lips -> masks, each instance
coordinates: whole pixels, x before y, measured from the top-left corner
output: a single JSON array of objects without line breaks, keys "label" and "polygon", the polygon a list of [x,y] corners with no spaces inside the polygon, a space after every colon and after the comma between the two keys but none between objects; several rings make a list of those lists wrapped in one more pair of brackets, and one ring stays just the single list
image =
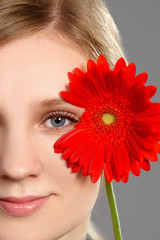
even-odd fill
[{"label": "lips", "polygon": [[17,216],[25,216],[30,215],[34,213],[40,209],[46,202],[50,197],[51,195],[47,196],[28,196],[21,198],[11,197],[1,198],[0,201],[0,208],[6,213],[10,215]]},{"label": "lips", "polygon": [[44,196],[27,196],[22,198],[12,197],[0,198],[0,200],[7,201],[8,202],[19,203],[23,203],[32,201],[38,199],[44,198]]}]

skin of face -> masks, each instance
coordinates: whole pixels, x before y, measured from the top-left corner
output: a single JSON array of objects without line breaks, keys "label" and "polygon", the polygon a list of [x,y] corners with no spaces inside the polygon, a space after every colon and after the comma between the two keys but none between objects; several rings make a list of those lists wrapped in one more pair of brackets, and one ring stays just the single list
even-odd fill
[{"label": "skin of face", "polygon": [[56,127],[52,124],[53,118],[47,117],[50,112],[66,113],[77,121],[83,113],[84,109],[72,105],[64,101],[60,104],[56,103],[45,108],[43,108],[35,104],[47,99],[61,99],[59,92],[66,89],[66,85],[69,83],[67,72],[72,72],[75,67],[85,68],[88,59],[73,46],[72,42],[56,37],[50,38],[34,34],[30,36],[23,37],[10,42],[0,48],[0,198],[12,196],[16,197],[33,196],[50,196],[46,203],[37,211],[27,216],[13,216],[7,213],[0,207],[0,240],[53,240],[57,239],[64,240],[79,240],[84,239],[87,224],[98,194],[100,182],[93,184],[89,177],[84,177],[81,172],[76,173],[72,173],[71,169],[66,167],[66,160],[62,159],[61,154],[54,153],[53,146],[57,139],[65,133],[74,127],[75,123],[66,117],[64,125],[60,127]]}]

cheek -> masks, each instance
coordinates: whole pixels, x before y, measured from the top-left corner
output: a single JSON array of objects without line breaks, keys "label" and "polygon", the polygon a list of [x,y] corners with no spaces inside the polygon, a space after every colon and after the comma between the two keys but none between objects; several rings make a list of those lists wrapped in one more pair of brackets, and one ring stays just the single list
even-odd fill
[{"label": "cheek", "polygon": [[73,173],[71,169],[66,166],[67,161],[63,159],[61,153],[58,154],[54,153],[53,146],[55,142],[59,137],[55,137],[46,142],[45,148],[41,148],[41,152],[40,154],[41,160],[43,164],[44,173],[50,185],[55,187],[60,197],[59,202],[64,208],[74,212],[76,208],[79,213],[83,213],[91,211],[95,203],[98,194],[99,188],[100,180],[95,184],[92,183],[89,176],[88,177],[84,177],[81,172]]},{"label": "cheek", "polygon": [[[80,203],[87,203],[94,201],[95,201],[99,188],[99,181],[96,185],[91,182],[89,175],[88,177],[84,177],[80,171],[76,173],[72,173],[72,169],[71,168],[67,168],[67,160],[63,159],[61,153],[58,154],[54,153],[53,146],[53,144],[50,144],[45,150],[44,155],[40,155],[43,157],[44,171],[48,178],[49,182],[54,184],[57,188],[59,194],[63,196],[67,204],[71,203],[71,199],[76,199],[77,204]],[[87,201],[85,200],[88,199]]]},{"label": "cheek", "polygon": [[36,159],[41,162],[42,168],[43,173],[47,179],[50,183],[54,182],[54,185],[57,184],[57,186],[61,186],[63,189],[63,186],[71,186],[73,183],[73,179],[74,181],[75,174],[72,174],[71,168],[67,168],[67,161],[62,158],[62,154],[60,153],[54,153],[54,149],[53,147],[56,141],[60,138],[62,134],[56,135],[52,134],[54,135],[43,133],[39,133],[34,140],[35,146],[34,144],[34,148],[36,153]]},{"label": "cheek", "polygon": [[[90,179],[90,177],[85,177],[80,174],[82,173],[76,173],[76,176],[79,175],[79,179],[75,177],[75,182],[73,179],[72,184],[72,189],[68,190],[69,195],[67,201],[69,207],[69,204],[72,209],[72,214],[75,214],[75,218],[77,216],[81,216],[81,218],[83,218],[87,216],[92,210],[97,198],[99,187],[99,182],[95,184],[92,183]],[[76,212],[73,210],[76,209]],[[72,205],[71,203],[72,201]]]}]

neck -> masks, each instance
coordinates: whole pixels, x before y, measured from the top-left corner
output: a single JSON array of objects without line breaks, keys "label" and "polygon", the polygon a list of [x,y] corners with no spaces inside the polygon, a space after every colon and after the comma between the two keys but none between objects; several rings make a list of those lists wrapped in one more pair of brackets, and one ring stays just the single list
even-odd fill
[{"label": "neck", "polygon": [[58,240],[76,240],[74,239],[79,240],[86,240],[87,231],[91,215],[90,213],[89,216],[88,216],[76,227],[62,237],[57,239]]}]

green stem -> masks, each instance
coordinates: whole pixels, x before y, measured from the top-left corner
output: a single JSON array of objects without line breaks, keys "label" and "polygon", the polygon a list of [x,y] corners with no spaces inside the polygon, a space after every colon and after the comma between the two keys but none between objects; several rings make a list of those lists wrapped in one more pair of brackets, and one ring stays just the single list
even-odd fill
[{"label": "green stem", "polygon": [[118,213],[117,204],[116,206],[116,201],[113,188],[112,183],[108,183],[105,179],[106,190],[109,204],[110,210],[112,221],[113,228],[115,240],[122,240],[122,237],[120,223]]}]

